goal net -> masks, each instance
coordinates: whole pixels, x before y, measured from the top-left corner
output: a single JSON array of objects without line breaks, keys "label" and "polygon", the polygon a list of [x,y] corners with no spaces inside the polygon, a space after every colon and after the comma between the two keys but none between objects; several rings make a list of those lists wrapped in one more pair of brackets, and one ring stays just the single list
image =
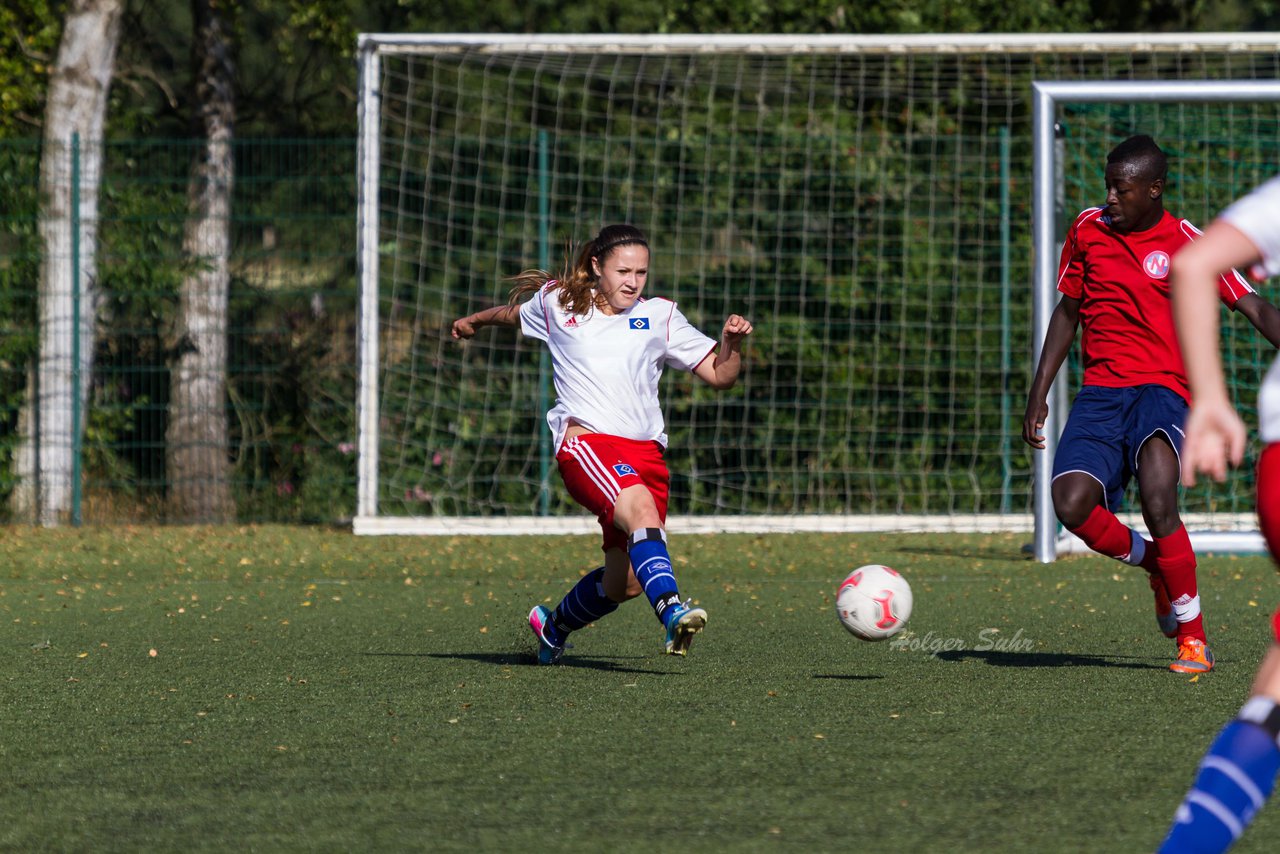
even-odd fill
[{"label": "goal net", "polygon": [[[648,293],[674,298],[696,326],[715,336],[727,313],[741,312],[756,323],[739,386],[721,394],[669,370],[661,388],[670,442],[672,530],[1033,530],[1035,457],[1019,439],[1036,333],[1033,322],[1033,80],[1266,79],[1276,77],[1279,39],[1266,35],[832,37],[369,35],[361,37],[359,476],[358,533],[590,531],[594,527],[559,484],[544,414],[552,401],[548,363],[539,345],[509,330],[489,329],[464,345],[448,335],[452,319],[506,299],[510,276],[529,267],[559,269],[568,250],[609,222],[632,222],[647,231],[653,249]],[[1151,132],[1172,155],[1169,207],[1201,224],[1275,164],[1276,114],[1268,103],[1074,104],[1060,107],[1055,217],[1098,203],[1106,151],[1130,132]],[[1269,352],[1246,323],[1227,322],[1237,398],[1250,404]],[[1248,467],[1226,485],[1196,487],[1186,508],[1209,519],[1240,519],[1252,508]]]}]

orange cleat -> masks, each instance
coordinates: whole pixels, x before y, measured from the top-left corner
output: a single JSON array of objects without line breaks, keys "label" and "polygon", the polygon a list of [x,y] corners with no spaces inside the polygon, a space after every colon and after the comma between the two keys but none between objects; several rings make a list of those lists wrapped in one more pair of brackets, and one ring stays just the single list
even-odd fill
[{"label": "orange cleat", "polygon": [[1198,674],[1210,671],[1214,664],[1214,657],[1204,641],[1197,638],[1188,636],[1180,640],[1177,660],[1168,667],[1171,671],[1179,673]]}]

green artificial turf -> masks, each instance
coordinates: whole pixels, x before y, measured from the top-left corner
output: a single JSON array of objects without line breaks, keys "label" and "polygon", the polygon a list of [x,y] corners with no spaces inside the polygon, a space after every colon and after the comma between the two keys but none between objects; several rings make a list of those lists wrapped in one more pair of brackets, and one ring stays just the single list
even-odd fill
[{"label": "green artificial turf", "polygon": [[[681,588],[711,615],[687,660],[661,655],[663,632],[642,600],[577,634],[560,667],[536,668],[525,616],[535,602],[553,604],[600,555],[594,537],[357,538],[338,530],[282,528],[7,529],[0,545],[0,819],[3,850],[503,851],[1151,851],[1158,844],[1208,742],[1241,705],[1268,640],[1268,619],[1280,592],[1269,558],[1202,557],[1200,588],[1217,669],[1200,679],[1169,673],[1174,645],[1157,632],[1142,571],[1092,556],[1035,564],[1020,551],[1026,536],[774,535],[674,536],[671,545]],[[915,610],[902,644],[860,642],[843,631],[833,612],[834,588],[849,569],[872,561],[897,567],[914,586]],[[1270,851],[1280,816],[1265,810],[1235,851]]]}]

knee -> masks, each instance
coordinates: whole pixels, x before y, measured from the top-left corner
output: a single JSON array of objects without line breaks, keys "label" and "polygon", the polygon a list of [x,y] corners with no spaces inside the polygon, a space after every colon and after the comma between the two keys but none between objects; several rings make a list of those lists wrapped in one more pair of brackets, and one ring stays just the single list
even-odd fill
[{"label": "knee", "polygon": [[1139,488],[1143,517],[1153,536],[1162,537],[1172,534],[1181,524],[1178,506],[1178,485],[1175,477],[1163,480],[1140,483]]},{"label": "knee", "polygon": [[1074,489],[1060,480],[1053,483],[1052,496],[1055,513],[1059,521],[1069,530],[1073,530],[1083,525],[1098,504],[1096,497],[1078,489]]},{"label": "knee", "polygon": [[1156,537],[1162,537],[1167,536],[1175,532],[1181,524],[1180,518],[1175,500],[1171,502],[1158,501],[1144,504],[1143,508],[1145,521],[1152,535]]},{"label": "knee", "polygon": [[614,513],[615,525],[621,530],[628,533],[640,528],[663,527],[663,523],[657,509],[657,506],[652,496],[644,486],[632,486],[623,490],[615,504]]}]

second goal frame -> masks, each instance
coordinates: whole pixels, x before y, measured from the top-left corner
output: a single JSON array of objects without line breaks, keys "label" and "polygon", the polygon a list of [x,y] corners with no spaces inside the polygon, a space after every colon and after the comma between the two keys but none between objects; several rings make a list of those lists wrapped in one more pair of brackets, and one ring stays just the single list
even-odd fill
[{"label": "second goal frame", "polygon": [[[1057,166],[1055,131],[1059,103],[1137,103],[1280,102],[1280,81],[1228,80],[1201,80],[1197,81],[1037,81],[1033,83],[1033,241],[1034,245],[1033,364],[1038,364],[1044,339],[1056,301],[1057,236],[1055,232],[1055,201]],[[1035,529],[1033,545],[1034,558],[1043,563],[1053,562],[1059,552],[1072,550],[1070,542],[1060,540],[1051,498],[1052,462],[1066,414],[1065,396],[1058,392],[1063,379],[1059,375],[1049,396],[1051,403],[1044,430],[1046,448],[1035,457],[1034,509]],[[1257,551],[1260,547],[1260,536],[1238,532],[1198,532],[1193,535],[1198,549]]]}]

